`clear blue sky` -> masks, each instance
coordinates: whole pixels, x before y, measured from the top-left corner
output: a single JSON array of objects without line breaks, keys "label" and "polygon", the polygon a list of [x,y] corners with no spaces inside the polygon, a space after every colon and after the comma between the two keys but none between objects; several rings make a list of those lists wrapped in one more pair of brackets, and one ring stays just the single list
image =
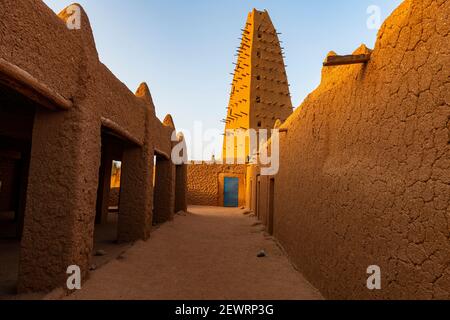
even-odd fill
[{"label": "clear blue sky", "polygon": [[[232,76],[235,49],[239,44],[239,38],[248,13],[253,8],[268,10],[285,48],[288,79],[291,85],[293,105],[298,106],[306,96],[319,84],[322,60],[331,49],[340,54],[350,53],[362,43],[373,48],[377,31],[368,29],[366,23],[369,16],[366,9],[372,4],[380,7],[383,21],[402,0],[344,0],[340,1],[320,0],[178,0],[77,0],[88,13],[94,33],[100,58],[118,78],[134,92],[141,81],[148,82],[156,107],[157,115],[161,120],[168,112],[173,115],[177,129],[192,130],[195,121],[202,121],[204,128],[216,128],[223,131],[223,124],[219,121],[224,118],[228,101]],[[215,142],[203,156],[190,150],[191,158],[209,158],[214,151],[217,156],[221,153],[220,142]],[[71,2],[58,0],[44,0],[56,13]]]}]

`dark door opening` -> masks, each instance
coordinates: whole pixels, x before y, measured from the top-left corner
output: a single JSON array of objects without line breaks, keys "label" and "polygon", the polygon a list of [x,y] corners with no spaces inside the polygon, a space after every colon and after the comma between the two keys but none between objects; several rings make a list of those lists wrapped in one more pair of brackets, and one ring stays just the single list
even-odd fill
[{"label": "dark door opening", "polygon": [[8,88],[0,85],[0,262],[0,296],[4,294],[12,294],[16,293],[20,250],[20,243],[23,229],[31,150],[32,135],[36,106],[32,101]]},{"label": "dark door opening", "polygon": [[99,169],[99,174],[94,235],[94,253],[102,253],[99,255],[105,255],[115,250],[114,246],[117,242],[120,199],[120,179],[122,160],[125,144],[125,142],[103,128],[101,139],[101,161]]},{"label": "dark door opening", "polygon": [[256,181],[256,192],[255,207],[255,211],[256,217],[260,218],[260,196],[261,182],[260,175],[258,175]]},{"label": "dark door opening", "polygon": [[233,177],[225,177],[224,180],[224,207],[238,207],[239,203],[239,178]]},{"label": "dark door opening", "polygon": [[275,183],[275,179],[271,178],[273,179],[270,179],[269,193],[269,210],[268,229],[268,233],[271,235],[273,235],[274,231],[274,193]]},{"label": "dark door opening", "polygon": [[250,189],[248,202],[248,206],[250,210],[253,210],[253,181],[254,180],[250,179],[249,189]]},{"label": "dark door opening", "polygon": [[177,213],[181,211],[187,211],[186,196],[186,166],[184,165],[177,165],[176,168],[175,194],[175,208],[174,212]]}]

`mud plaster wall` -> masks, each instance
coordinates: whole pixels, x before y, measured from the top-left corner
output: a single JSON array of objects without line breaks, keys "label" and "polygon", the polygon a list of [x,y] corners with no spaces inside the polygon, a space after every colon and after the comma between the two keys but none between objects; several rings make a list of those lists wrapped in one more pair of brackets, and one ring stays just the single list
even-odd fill
[{"label": "mud plaster wall", "polygon": [[153,189],[152,182],[154,148],[169,154],[172,146],[171,137],[174,127],[165,125],[156,118],[153,102],[147,84],[142,84],[134,94],[109,71],[99,60],[88,17],[81,8],[81,30],[69,30],[65,25],[66,14],[55,15],[42,1],[26,0],[2,0],[0,4],[0,58],[20,68],[42,83],[74,103],[67,111],[50,111],[38,106],[34,121],[30,168],[19,276],[19,291],[49,290],[65,282],[67,266],[75,264],[81,266],[84,276],[88,269],[92,251],[96,199],[101,151],[101,131],[107,122],[114,133],[125,140],[120,199],[119,240],[130,241],[148,238],[152,222]]},{"label": "mud plaster wall", "polygon": [[[227,165],[217,164],[204,163],[200,164],[187,164],[187,204],[192,205],[219,206],[224,204],[220,203],[219,184],[219,176],[224,174],[237,175],[235,174],[243,175],[243,181],[245,181],[246,165]],[[244,201],[240,201],[239,205],[244,205]],[[240,194],[238,198],[242,198]]]},{"label": "mud plaster wall", "polygon": [[[403,2],[381,28],[370,62],[365,66],[358,65],[324,68],[322,83],[283,125],[288,131],[287,135],[281,135],[281,168],[276,178],[275,191],[275,234],[293,260],[309,280],[328,298],[421,298],[450,299],[450,44],[449,31],[450,0],[409,0]],[[382,272],[382,291],[370,291],[366,288],[367,266],[380,265]]]}]

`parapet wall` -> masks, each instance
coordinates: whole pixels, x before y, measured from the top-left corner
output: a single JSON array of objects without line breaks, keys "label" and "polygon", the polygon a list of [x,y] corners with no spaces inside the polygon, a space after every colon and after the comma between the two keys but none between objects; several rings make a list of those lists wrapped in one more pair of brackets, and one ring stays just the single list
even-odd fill
[{"label": "parapet wall", "polygon": [[[240,183],[245,186],[246,165],[226,165],[203,162],[202,164],[193,163],[187,164],[187,201],[189,205],[218,206],[224,206],[221,202],[221,185],[224,175],[234,175],[241,178]],[[239,195],[239,205],[241,206],[245,205],[245,188]]]},{"label": "parapet wall", "polygon": [[[281,136],[280,170],[275,180],[275,207],[274,228],[275,234],[295,263],[305,275],[327,298],[390,299],[450,299],[450,49],[449,28],[450,0],[405,0],[381,28],[370,62],[366,65],[341,66],[324,69],[322,83],[283,125],[289,131]],[[382,290],[369,291],[366,286],[367,268],[372,265],[380,265],[382,273]],[[357,52],[368,50],[362,46]]]}]

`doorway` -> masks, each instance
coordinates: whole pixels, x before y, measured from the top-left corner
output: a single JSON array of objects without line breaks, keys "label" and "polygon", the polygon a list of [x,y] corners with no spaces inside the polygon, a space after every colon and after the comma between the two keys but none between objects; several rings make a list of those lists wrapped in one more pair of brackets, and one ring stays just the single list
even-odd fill
[{"label": "doorway", "polygon": [[256,181],[256,185],[255,210],[255,214],[257,218],[260,218],[260,197],[261,183],[261,179],[260,175],[257,175]]},{"label": "doorway", "polygon": [[155,152],[154,163],[154,181],[153,204],[153,224],[155,225],[160,224],[172,219],[175,209],[175,180],[176,171],[175,166],[170,159],[161,153]]},{"label": "doorway", "polygon": [[239,178],[235,177],[224,177],[224,207],[238,207],[239,203]]},{"label": "doorway", "polygon": [[31,150],[32,134],[36,109],[36,104],[19,93],[0,85],[0,262],[0,295],[15,294],[17,289],[17,284],[20,250],[20,245],[23,229]]},{"label": "doorway", "polygon": [[99,171],[95,221],[93,245],[95,257],[92,262],[96,265],[100,265],[121,248],[117,246],[118,230],[118,224],[120,208],[120,178],[123,154],[125,147],[125,142],[105,128],[102,128],[101,139],[101,157]]},{"label": "doorway", "polygon": [[275,179],[273,178],[270,179],[269,192],[269,209],[268,228],[268,233],[271,235],[275,234],[274,233],[274,197]]},{"label": "doorway", "polygon": [[186,194],[186,173],[187,175],[186,169],[186,165],[177,165],[176,167],[176,171],[175,194],[175,207],[174,212],[177,213],[181,211],[187,211]]}]

